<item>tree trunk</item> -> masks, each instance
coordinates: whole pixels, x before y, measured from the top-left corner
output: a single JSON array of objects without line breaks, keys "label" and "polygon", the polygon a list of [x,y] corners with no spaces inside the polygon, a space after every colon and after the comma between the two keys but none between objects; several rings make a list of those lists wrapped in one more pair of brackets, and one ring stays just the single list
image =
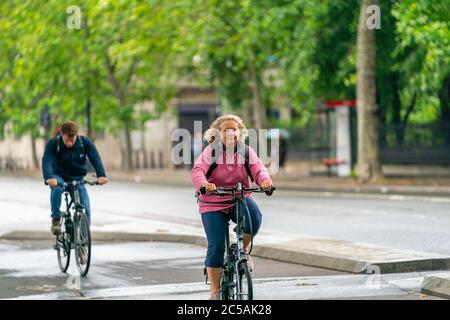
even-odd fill
[{"label": "tree trunk", "polygon": [[375,79],[376,75],[375,60],[375,29],[368,29],[366,22],[368,18],[367,7],[372,4],[376,5],[378,1],[372,0],[362,0],[361,4],[358,31],[357,40],[357,90],[356,88],[357,104],[358,134],[358,161],[356,170],[359,177],[364,181],[381,179],[382,175],[379,157],[379,128],[378,107],[376,103],[376,88]]},{"label": "tree trunk", "polygon": [[32,155],[33,169],[38,170],[39,168],[39,163],[37,155],[36,146],[36,139],[31,134],[31,147]]},{"label": "tree trunk", "polygon": [[[105,50],[104,55],[105,61],[108,71],[108,79],[113,89],[114,94],[121,107],[126,107],[126,102],[123,88],[121,87],[119,82],[115,74],[116,63],[112,62],[108,54],[107,50]],[[133,170],[132,155],[131,136],[129,119],[122,119],[122,123],[124,124],[125,142],[125,154],[123,159],[124,161],[125,169],[129,171]]]},{"label": "tree trunk", "polygon": [[124,127],[125,141],[125,151],[126,153],[124,158],[125,162],[125,168],[128,172],[133,170],[132,155],[131,133],[128,122]]},{"label": "tree trunk", "polygon": [[242,106],[241,111],[242,109],[242,113],[241,115],[244,122],[248,124],[253,123],[253,121],[251,109],[251,102],[247,99],[242,102]]},{"label": "tree trunk", "polygon": [[249,64],[250,85],[252,93],[253,103],[253,110],[252,115],[253,113],[254,126],[256,129],[260,129],[265,128],[266,118],[266,111],[264,106],[262,102],[260,90],[258,82],[258,78],[256,72],[255,65],[252,59]]},{"label": "tree trunk", "polygon": [[403,144],[403,135],[404,131],[402,130],[401,119],[401,105],[400,94],[398,84],[398,74],[395,72],[391,74],[392,92],[393,92],[392,97],[392,122],[395,133],[397,147],[401,147]]},{"label": "tree trunk", "polygon": [[441,88],[438,95],[439,96],[441,113],[441,119],[442,119],[444,123],[450,123],[450,75],[443,80]]},{"label": "tree trunk", "polygon": [[444,134],[445,138],[445,142],[446,146],[450,146],[450,131],[446,130],[450,124],[450,75],[443,80],[442,86],[439,92],[439,96],[441,113],[441,122],[443,125]]},{"label": "tree trunk", "polygon": [[91,119],[92,115],[91,110],[91,99],[89,95],[86,100],[86,122],[87,132],[87,136],[93,140],[94,140],[94,137],[92,135],[92,127],[91,123],[92,123]]}]

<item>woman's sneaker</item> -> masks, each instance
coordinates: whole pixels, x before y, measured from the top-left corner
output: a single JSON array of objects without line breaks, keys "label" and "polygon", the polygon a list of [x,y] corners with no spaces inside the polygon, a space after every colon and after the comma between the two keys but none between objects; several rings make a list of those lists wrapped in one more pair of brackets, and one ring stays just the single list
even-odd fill
[{"label": "woman's sneaker", "polygon": [[220,300],[220,292],[211,292],[209,300]]},{"label": "woman's sneaker", "polygon": [[59,217],[57,218],[52,218],[51,232],[55,235],[59,235],[61,232],[61,227],[60,222],[61,218]]}]

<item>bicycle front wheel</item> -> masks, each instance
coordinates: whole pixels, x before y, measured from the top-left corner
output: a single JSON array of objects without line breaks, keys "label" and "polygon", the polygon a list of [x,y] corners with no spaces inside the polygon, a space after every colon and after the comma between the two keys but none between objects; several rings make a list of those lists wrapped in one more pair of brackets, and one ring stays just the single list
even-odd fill
[{"label": "bicycle front wheel", "polygon": [[[66,273],[70,263],[71,250],[70,245],[70,238],[67,232],[65,232],[57,235],[55,241],[55,248],[57,252],[58,263],[60,268],[63,273]],[[64,217],[61,221],[65,220]]]},{"label": "bicycle front wheel", "polygon": [[78,270],[81,276],[86,276],[89,270],[91,257],[91,238],[90,229],[85,212],[82,211],[78,213],[75,225],[75,258]]},{"label": "bicycle front wheel", "polygon": [[237,293],[236,300],[253,300],[253,293],[252,278],[246,262],[243,262],[239,264],[237,282],[238,280]]}]

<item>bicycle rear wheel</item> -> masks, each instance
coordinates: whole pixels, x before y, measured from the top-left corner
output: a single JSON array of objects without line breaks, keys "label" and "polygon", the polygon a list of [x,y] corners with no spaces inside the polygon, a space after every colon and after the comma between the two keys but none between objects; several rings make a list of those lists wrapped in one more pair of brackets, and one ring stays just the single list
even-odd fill
[{"label": "bicycle rear wheel", "polygon": [[[71,250],[70,245],[70,240],[68,235],[65,231],[64,233],[58,234],[56,237],[55,244],[55,248],[57,252],[58,263],[60,268],[63,273],[66,273],[70,263]],[[60,219],[63,220],[65,219]]]},{"label": "bicycle rear wheel", "polygon": [[242,262],[239,264],[238,271],[238,275],[237,279],[238,283],[237,289],[238,287],[236,300],[253,300],[253,293],[252,278],[246,262]]},{"label": "bicycle rear wheel", "polygon": [[78,270],[81,276],[85,276],[89,271],[91,256],[91,237],[90,230],[86,215],[84,211],[78,213],[75,225],[75,258]]}]

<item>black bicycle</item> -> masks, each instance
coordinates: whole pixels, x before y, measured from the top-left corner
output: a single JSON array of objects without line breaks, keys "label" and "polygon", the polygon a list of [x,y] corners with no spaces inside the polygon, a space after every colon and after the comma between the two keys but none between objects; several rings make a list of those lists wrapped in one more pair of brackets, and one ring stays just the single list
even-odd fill
[{"label": "black bicycle", "polygon": [[[89,270],[91,258],[91,236],[90,229],[85,209],[80,200],[80,196],[78,187],[83,184],[96,185],[99,183],[84,180],[76,181],[66,182],[57,185],[64,187],[64,192],[66,208],[62,214],[60,222],[61,226],[61,232],[57,234],[55,239],[54,248],[57,252],[58,261],[61,271],[65,273],[69,267],[71,254],[71,250],[74,249],[77,268],[81,276],[86,276]],[[70,194],[70,203],[69,201]]]},{"label": "black bicycle", "polygon": [[[274,187],[269,191],[263,191],[260,187],[248,188],[243,187],[239,182],[236,186],[231,188],[217,187],[215,192],[210,193],[222,196],[232,195],[232,200],[224,202],[213,202],[216,203],[221,203],[225,204],[234,203],[236,212],[236,225],[233,231],[236,236],[236,242],[231,244],[229,228],[231,216],[229,216],[227,221],[226,244],[225,256],[222,275],[220,282],[220,295],[222,300],[253,300],[253,288],[252,277],[247,262],[247,256],[251,253],[253,246],[253,235],[251,238],[251,243],[249,253],[244,252],[243,239],[244,234],[243,229],[245,217],[241,211],[239,203],[243,203],[248,213],[249,210],[247,206],[245,192],[265,193],[270,196],[276,188]],[[196,195],[199,200],[199,193],[206,194],[206,190],[203,186]],[[206,276],[206,282],[208,282],[206,268],[203,269]],[[249,213],[247,218],[251,219]],[[250,229],[252,224],[250,220]],[[251,230],[251,236],[254,232]]]}]

